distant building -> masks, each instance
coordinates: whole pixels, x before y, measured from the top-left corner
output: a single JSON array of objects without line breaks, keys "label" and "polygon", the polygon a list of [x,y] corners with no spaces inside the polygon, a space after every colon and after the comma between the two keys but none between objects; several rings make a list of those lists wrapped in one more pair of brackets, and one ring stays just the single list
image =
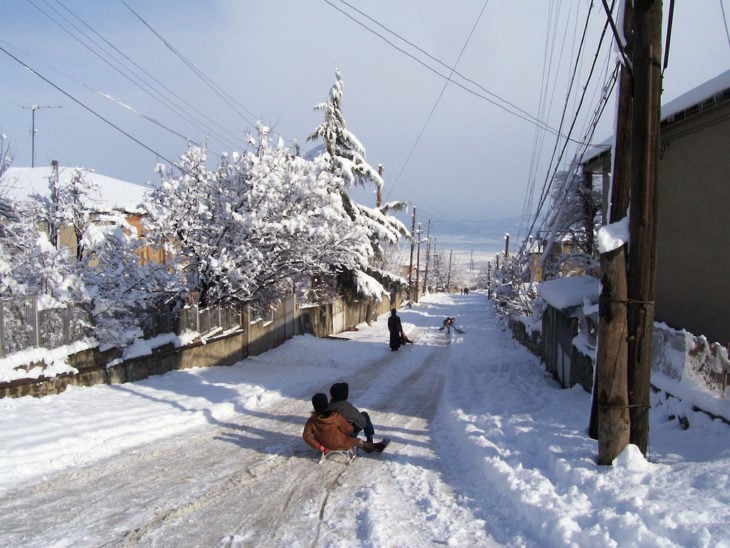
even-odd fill
[{"label": "distant building", "polygon": [[[112,212],[122,213],[129,224],[136,228],[138,236],[144,237],[142,221],[146,213],[143,205],[151,188],[103,175],[84,169],[86,179],[93,183],[99,190],[89,198],[89,203],[85,205],[97,216]],[[35,195],[50,197],[49,177],[56,177],[55,167],[50,166],[29,168],[17,167],[8,169],[0,179],[0,196],[12,202],[28,201]],[[164,262],[164,251],[144,247],[139,258],[143,262]],[[59,235],[59,243],[72,249],[76,248],[76,238],[70,227],[64,227]],[[68,182],[76,168],[58,166],[57,176],[61,182]]]}]

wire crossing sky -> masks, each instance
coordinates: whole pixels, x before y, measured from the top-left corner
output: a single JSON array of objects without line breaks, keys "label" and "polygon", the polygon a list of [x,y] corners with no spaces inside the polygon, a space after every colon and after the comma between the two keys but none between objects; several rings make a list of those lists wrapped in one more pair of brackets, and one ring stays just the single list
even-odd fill
[{"label": "wire crossing sky", "polygon": [[[605,101],[604,90],[618,57],[610,35],[600,42],[607,18],[601,2],[580,0],[547,1],[465,0],[455,3],[420,0],[350,2],[343,0],[249,0],[245,2],[214,0],[202,4],[188,0],[109,0],[103,3],[80,0],[18,0],[5,5],[0,23],[0,65],[5,81],[0,91],[0,130],[10,141],[16,167],[30,166],[33,144],[36,165],[49,165],[52,160],[137,183],[156,182],[155,164],[176,162],[189,142],[207,143],[213,165],[221,153],[246,149],[246,138],[260,119],[286,142],[298,143],[304,154],[316,145],[305,140],[322,119],[313,107],[327,98],[339,67],[344,81],[343,111],[347,125],[365,147],[370,165],[384,165],[385,197],[408,201],[418,208],[419,221],[518,218],[554,170],[565,170],[588,135],[592,142],[602,142],[613,134],[613,98]],[[726,23],[730,0],[701,1],[675,4],[669,61],[663,77],[665,103],[730,68],[730,42]],[[373,206],[376,198],[365,191],[357,200]],[[58,105],[64,108],[31,110],[32,105]],[[35,135],[31,136],[31,111],[35,116]],[[551,152],[566,146],[562,156]]]}]

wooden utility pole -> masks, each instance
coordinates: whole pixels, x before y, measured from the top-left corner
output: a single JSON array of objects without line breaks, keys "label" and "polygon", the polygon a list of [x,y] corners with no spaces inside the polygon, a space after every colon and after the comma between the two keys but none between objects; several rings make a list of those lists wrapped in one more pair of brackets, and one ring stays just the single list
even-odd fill
[{"label": "wooden utility pole", "polygon": [[447,277],[447,281],[446,290],[448,294],[450,292],[450,288],[451,272],[452,266],[453,248],[450,252],[449,261],[449,265]]},{"label": "wooden utility pole", "polygon": [[[629,443],[630,422],[629,417],[627,364],[628,357],[626,244],[620,248],[601,254],[602,290],[599,303],[598,346],[590,428],[590,436],[598,440],[598,464],[610,465]],[[612,173],[610,223],[616,223],[627,216],[630,184],[631,149],[631,113],[632,81],[628,66],[623,66],[620,71],[616,139]],[[632,23],[631,0],[627,0],[625,4],[623,34],[628,39],[627,50],[631,52],[631,41]]]},{"label": "wooden utility pole", "polygon": [[409,299],[412,303],[413,300],[412,289],[412,275],[413,267],[414,241],[415,228],[416,218],[416,209],[414,206],[412,216],[411,241],[410,251],[409,274],[408,279],[409,295]]},{"label": "wooden utility pole", "polygon": [[415,302],[419,302],[420,284],[419,278],[420,268],[420,257],[421,235],[422,231],[421,227],[421,223],[419,223],[417,233],[418,237],[417,248],[416,271],[416,283],[415,298]]},{"label": "wooden utility pole", "polygon": [[429,218],[427,225],[427,234],[426,241],[427,239],[426,252],[426,256],[425,263],[426,261],[424,276],[424,286],[425,290],[428,290],[428,277],[430,257],[431,240],[430,235],[430,228],[431,222]]},{"label": "wooden utility pole", "polygon": [[662,0],[634,0],[633,65],[632,69],[634,97],[632,123],[632,174],[630,220],[630,237],[628,291],[628,375],[631,428],[630,441],[646,455],[648,446],[650,381],[654,314],[656,249],[656,186],[658,175],[660,116],[661,102]]}]

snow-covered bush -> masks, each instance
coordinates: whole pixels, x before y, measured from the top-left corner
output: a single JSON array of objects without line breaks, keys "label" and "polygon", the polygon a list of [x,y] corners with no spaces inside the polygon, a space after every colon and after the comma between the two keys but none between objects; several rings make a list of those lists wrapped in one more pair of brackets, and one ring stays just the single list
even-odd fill
[{"label": "snow-covered bush", "polygon": [[[75,310],[84,309],[84,332],[92,334],[101,345],[122,345],[140,333],[140,323],[149,308],[157,305],[159,296],[170,289],[171,282],[170,274],[164,265],[141,264],[137,252],[140,244],[136,231],[120,213],[102,213],[94,210],[89,196],[94,189],[86,177],[87,170],[77,170],[64,182],[53,176],[49,178],[49,194],[34,196],[32,201],[13,204],[13,215],[4,217],[0,237],[0,297],[8,298],[35,297],[39,310],[49,310],[73,305]],[[73,232],[73,238],[63,246],[59,240],[62,229]],[[12,337],[9,329],[5,336]]]},{"label": "snow-covered bush", "polygon": [[269,128],[259,124],[257,137],[249,137],[249,150],[241,154],[224,155],[214,170],[207,170],[207,149],[203,146],[191,146],[179,162],[184,172],[164,177],[152,197],[147,229],[156,244],[167,245],[174,259],[172,263],[202,304],[230,301],[249,302],[275,300],[293,291],[303,294],[312,288],[313,280],[330,285],[340,271],[365,269],[374,253],[371,243],[373,228],[372,218],[380,219],[380,212],[364,212],[356,207],[358,223],[348,211],[353,209],[343,194],[344,180],[330,171],[328,160],[323,154],[310,160],[297,156],[280,140],[273,142]]}]

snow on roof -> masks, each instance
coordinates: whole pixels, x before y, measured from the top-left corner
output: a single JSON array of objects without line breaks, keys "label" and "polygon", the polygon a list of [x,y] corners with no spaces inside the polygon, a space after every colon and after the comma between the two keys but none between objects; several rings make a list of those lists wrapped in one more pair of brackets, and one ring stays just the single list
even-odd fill
[{"label": "snow on roof", "polygon": [[[670,119],[677,114],[717,96],[730,89],[730,69],[672,100],[662,105],[661,114],[661,121],[665,121]],[[584,164],[594,159],[605,151],[607,147],[611,147],[613,143],[613,136],[605,141],[589,149],[584,155],[582,161]]]},{"label": "snow on roof", "polygon": [[[152,189],[148,187],[85,170],[87,179],[98,185],[98,192],[89,206],[95,210],[100,211],[122,210],[132,212],[142,209],[142,205],[145,201],[145,193]],[[33,194],[45,195],[49,193],[48,179],[52,174],[52,167],[23,168],[15,167],[7,170],[0,179],[0,194],[13,201],[28,201]],[[70,167],[59,167],[59,177],[62,182],[68,181],[76,168]]]},{"label": "snow on roof", "polygon": [[661,115],[663,121],[679,113],[703,102],[715,96],[720,94],[726,90],[730,89],[730,69],[714,78],[681,95],[673,100],[663,105]]},{"label": "snow on roof", "polygon": [[562,310],[583,304],[586,300],[592,303],[597,303],[600,292],[600,285],[599,280],[590,276],[585,275],[583,276],[574,276],[554,279],[540,283],[538,290],[538,294],[549,304],[555,308]]},{"label": "snow on roof", "polygon": [[608,150],[610,150],[613,146],[614,140],[612,136],[598,144],[594,145],[587,150],[583,157],[583,163],[595,159]]}]

